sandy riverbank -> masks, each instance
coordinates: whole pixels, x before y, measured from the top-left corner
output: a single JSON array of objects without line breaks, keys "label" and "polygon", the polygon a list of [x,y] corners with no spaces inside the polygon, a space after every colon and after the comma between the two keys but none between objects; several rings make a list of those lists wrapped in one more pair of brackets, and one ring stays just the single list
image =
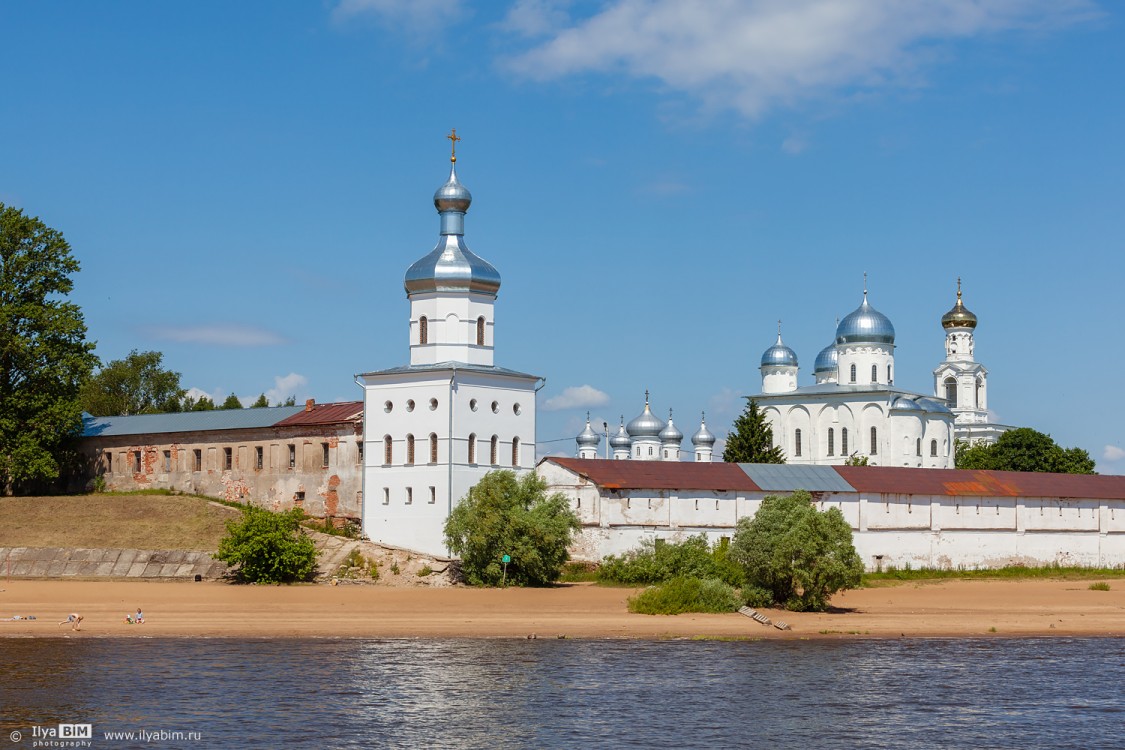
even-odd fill
[{"label": "sandy riverbank", "polygon": [[[749,637],[764,638],[946,636],[1125,636],[1125,580],[1110,580],[1111,591],[1089,591],[1089,581],[956,581],[908,584],[843,592],[832,601],[839,611],[822,615],[763,610],[769,617],[786,621],[794,628],[786,633],[757,623],[739,614],[659,616],[629,614],[625,602],[634,590],[573,583],[550,589],[399,588],[351,585],[307,585],[287,587],[237,586],[224,583],[24,580],[0,581],[0,637],[482,637],[601,638]],[[57,623],[74,610],[86,617],[78,634]],[[148,620],[142,625],[126,625],[123,617],[141,606]],[[38,619],[11,621],[12,615],[34,615]]]}]

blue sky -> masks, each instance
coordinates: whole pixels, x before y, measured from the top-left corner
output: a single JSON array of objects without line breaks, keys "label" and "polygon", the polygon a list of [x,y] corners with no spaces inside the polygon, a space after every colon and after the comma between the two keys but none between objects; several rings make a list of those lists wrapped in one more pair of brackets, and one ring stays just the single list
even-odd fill
[{"label": "blue sky", "polygon": [[866,271],[871,301],[897,327],[896,384],[932,393],[932,370],[944,356],[940,317],[952,304],[960,275],[968,307],[980,317],[975,354],[990,371],[990,406],[1000,422],[1048,431],[1060,444],[1088,449],[1104,473],[1125,473],[1125,407],[1115,380],[1125,369],[1121,330],[1125,313],[1125,38],[1121,5],[1093,0],[747,0],[743,2],[359,0],[315,2],[47,2],[0,3],[0,68],[7,74],[0,106],[0,198],[64,232],[82,266],[74,291],[103,361],[156,349],[189,387],[215,396],[358,400],[353,374],[403,364],[408,358],[404,270],[434,246],[439,226],[430,197],[447,176],[449,128],[458,128],[458,173],[475,198],[465,224],[468,244],[504,277],[497,308],[497,364],[543,375],[538,438],[546,451],[574,452],[573,440],[590,408],[597,423],[636,416],[648,388],[658,415],[674,407],[678,426],[690,437],[703,410],[720,437],[760,383],[758,363],[782,319],[784,339],[801,357],[801,384],[811,384],[814,356],[833,338],[834,322],[860,304]]}]

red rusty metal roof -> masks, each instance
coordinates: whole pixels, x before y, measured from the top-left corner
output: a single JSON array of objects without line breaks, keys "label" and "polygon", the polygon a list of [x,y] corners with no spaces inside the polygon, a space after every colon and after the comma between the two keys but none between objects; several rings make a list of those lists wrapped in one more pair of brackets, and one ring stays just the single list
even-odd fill
[{"label": "red rusty metal roof", "polygon": [[686,489],[720,491],[739,491],[760,492],[761,490],[737,464],[727,463],[701,463],[568,458],[563,457],[549,457],[545,459],[586,477],[597,485],[609,489]]},{"label": "red rusty metal roof", "polygon": [[361,422],[363,417],[363,401],[350,401],[324,404],[306,403],[305,409],[287,418],[276,423],[276,426],[317,425],[335,424],[347,422]]},{"label": "red rusty metal roof", "polygon": [[836,471],[852,486],[861,492],[895,494],[967,496],[1085,498],[1092,499],[1125,499],[1125,475],[1087,475],[1046,473],[866,466],[836,466]]}]

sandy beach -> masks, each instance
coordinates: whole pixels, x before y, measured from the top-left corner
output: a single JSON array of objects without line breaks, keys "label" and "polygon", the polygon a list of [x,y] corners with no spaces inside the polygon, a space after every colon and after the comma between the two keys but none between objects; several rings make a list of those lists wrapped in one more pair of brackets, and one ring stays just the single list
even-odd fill
[{"label": "sandy beach", "polygon": [[[195,583],[14,580],[0,583],[0,637],[260,637],[525,638],[533,634],[541,638],[786,638],[1024,636],[1125,636],[1125,582],[1113,579],[1110,591],[1088,590],[1089,580],[961,581],[913,583],[843,592],[832,601],[836,611],[820,614],[762,610],[769,617],[792,625],[790,632],[764,626],[740,614],[657,616],[630,614],[625,603],[634,590],[574,583],[546,589],[401,588],[356,585],[242,586],[211,582]],[[85,617],[80,633],[56,624],[72,611]],[[145,624],[127,625],[124,616],[140,607],[145,611]],[[13,615],[36,616],[36,620],[12,620]]]}]

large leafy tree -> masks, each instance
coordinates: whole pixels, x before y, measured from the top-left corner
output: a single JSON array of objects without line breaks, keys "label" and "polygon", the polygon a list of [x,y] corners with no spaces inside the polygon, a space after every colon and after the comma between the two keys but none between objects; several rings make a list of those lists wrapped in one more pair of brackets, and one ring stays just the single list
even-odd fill
[{"label": "large leafy tree", "polygon": [[122,416],[180,411],[186,390],[180,386],[181,374],[164,368],[162,364],[163,353],[152,351],[140,352],[134,350],[124,359],[112,361],[105,365],[83,385],[81,396],[84,409],[94,416]]},{"label": "large leafy tree", "polygon": [[746,408],[736,420],[731,431],[728,435],[723,455],[724,462],[743,463],[771,463],[778,464],[785,463],[784,455],[780,447],[774,445],[772,429],[754,399],[749,399]]},{"label": "large leafy tree", "polygon": [[956,468],[1013,471],[1094,474],[1095,463],[1086,450],[1079,448],[1062,448],[1048,435],[1029,428],[1018,428],[1003,433],[994,444],[978,443],[970,446],[963,443],[957,443],[955,454]]},{"label": "large leafy tree", "polygon": [[558,493],[547,496],[545,482],[532,471],[518,478],[510,469],[486,473],[452,512],[444,527],[446,543],[450,550],[461,558],[462,574],[467,582],[474,585],[497,586],[504,580],[503,555],[510,555],[506,581],[516,585],[543,586],[557,580],[568,557],[567,549],[580,524],[565,495]]},{"label": "large leafy tree", "polygon": [[224,410],[240,409],[243,408],[241,401],[236,395],[232,393],[226,397],[226,398],[218,408]]},{"label": "large leafy tree", "polygon": [[60,457],[82,428],[79,389],[95,365],[94,344],[86,341],[86,328],[80,307],[66,299],[73,287],[72,277],[80,268],[62,234],[19,210],[0,203],[0,491],[10,495],[20,484],[59,477]]},{"label": "large leafy tree", "polygon": [[795,611],[822,611],[827,608],[829,598],[840,589],[858,587],[864,566],[854,547],[851,529],[838,507],[820,513],[814,508],[811,495],[802,489],[786,496],[767,496],[753,517],[740,519],[730,547],[729,557],[744,568],[747,583],[744,591],[753,602],[762,605],[773,603]]},{"label": "large leafy tree", "polygon": [[241,520],[227,521],[227,534],[220,542],[216,558],[236,567],[236,576],[243,581],[253,583],[285,583],[310,579],[316,571],[317,551],[313,542],[302,530],[300,524],[304,514],[300,509],[277,513],[254,506],[245,506]]}]

